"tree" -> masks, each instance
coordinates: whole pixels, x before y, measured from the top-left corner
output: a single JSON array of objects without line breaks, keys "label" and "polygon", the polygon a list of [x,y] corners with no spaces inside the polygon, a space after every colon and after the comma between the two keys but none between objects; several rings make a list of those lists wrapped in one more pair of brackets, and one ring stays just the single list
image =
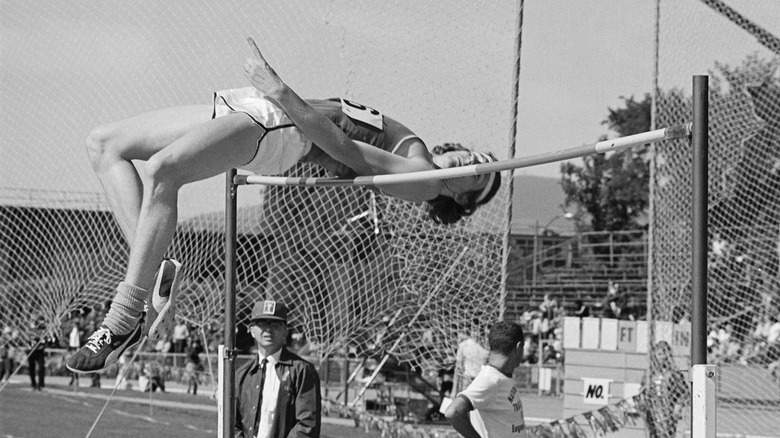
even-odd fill
[{"label": "tree", "polygon": [[[648,146],[644,145],[608,154],[597,154],[584,157],[582,167],[569,163],[562,163],[561,168],[562,177],[561,182],[565,197],[564,208],[574,207],[578,231],[611,231],[644,229],[648,226],[646,213],[649,201],[649,180],[650,176]],[[624,98],[624,107],[616,109],[609,108],[609,115],[602,123],[621,136],[630,135],[650,130],[651,116],[651,97],[646,93],[642,101],[636,101],[634,97]],[[606,140],[606,136],[602,136],[599,140]]]}]

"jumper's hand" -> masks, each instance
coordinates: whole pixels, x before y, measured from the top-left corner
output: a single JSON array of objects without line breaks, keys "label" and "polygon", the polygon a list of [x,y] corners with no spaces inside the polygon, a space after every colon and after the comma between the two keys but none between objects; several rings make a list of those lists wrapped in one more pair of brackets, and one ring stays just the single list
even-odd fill
[{"label": "jumper's hand", "polygon": [[269,96],[274,96],[276,92],[280,91],[286,87],[284,83],[270,66],[263,56],[256,44],[251,38],[248,38],[248,42],[252,51],[252,56],[247,58],[244,67],[246,76],[254,87],[264,95]]}]

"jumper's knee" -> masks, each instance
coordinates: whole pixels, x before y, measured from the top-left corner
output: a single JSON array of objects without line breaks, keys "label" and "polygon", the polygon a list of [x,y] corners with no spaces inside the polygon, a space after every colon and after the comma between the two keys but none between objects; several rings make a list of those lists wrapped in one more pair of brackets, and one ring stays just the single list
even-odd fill
[{"label": "jumper's knee", "polygon": [[112,131],[109,127],[104,125],[93,129],[88,136],[86,140],[86,150],[90,161],[94,169],[98,170],[113,158],[117,158],[119,154],[116,147],[116,142],[112,141],[113,139]]},{"label": "jumper's knee", "polygon": [[146,165],[145,172],[148,179],[148,184],[144,184],[146,188],[151,190],[153,195],[160,195],[167,192],[178,190],[184,183],[180,177],[177,164],[174,158],[163,151],[154,155],[147,160]]}]

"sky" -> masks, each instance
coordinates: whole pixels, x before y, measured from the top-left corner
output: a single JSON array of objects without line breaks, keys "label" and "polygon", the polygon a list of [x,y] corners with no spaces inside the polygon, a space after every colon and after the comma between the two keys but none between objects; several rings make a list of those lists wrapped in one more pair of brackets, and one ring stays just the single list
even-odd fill
[{"label": "sky", "polygon": [[[50,0],[44,3],[15,0],[0,0],[0,101],[5,109],[0,114],[2,165],[0,195],[2,199],[28,196],[31,191],[83,192],[88,197],[101,191],[84,152],[83,140],[93,127],[159,107],[189,104],[209,104],[213,90],[246,85],[240,67],[247,52],[244,37],[256,38],[270,62],[290,85],[305,97],[346,96],[376,106],[409,126],[431,145],[454,140],[477,149],[508,150],[516,18],[512,2],[479,2],[460,0],[443,3],[387,0],[378,12],[375,2],[292,0],[277,3],[245,0],[200,3],[196,9],[189,1],[152,2]],[[602,123],[611,108],[620,107],[623,97],[642,98],[653,86],[656,0],[526,0],[523,13],[516,156],[524,156],[596,142],[602,135],[614,136]],[[706,73],[714,58],[734,62],[744,55],[743,48],[730,53],[729,40],[751,37],[729,33],[736,28],[695,0],[663,1],[668,32],[660,39],[663,51],[680,59],[678,69],[661,66],[663,85],[686,87],[692,74]],[[183,191],[181,200],[183,216],[221,209],[223,176]],[[730,4],[778,35],[780,10],[780,2],[769,0],[728,0]],[[517,170],[516,174],[559,178],[559,163]],[[693,10],[697,19],[678,22],[677,6]],[[364,44],[347,45],[346,40]]]},{"label": "sky", "polygon": [[[621,96],[640,98],[652,89],[654,25],[654,1],[630,1],[626,2],[604,1],[578,2],[574,8],[571,1],[527,1],[524,14],[521,68],[518,155],[532,154],[594,142],[610,132],[602,123],[608,114],[608,108],[616,108],[622,103]],[[555,163],[521,170],[518,173],[558,178],[560,165]]]}]

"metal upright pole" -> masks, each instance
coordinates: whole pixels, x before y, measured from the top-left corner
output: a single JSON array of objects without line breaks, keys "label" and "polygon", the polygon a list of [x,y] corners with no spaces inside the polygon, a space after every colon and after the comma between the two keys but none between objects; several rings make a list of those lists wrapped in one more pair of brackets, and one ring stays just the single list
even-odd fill
[{"label": "metal upright pole", "polygon": [[236,313],[235,308],[236,287],[235,268],[236,261],[237,191],[238,186],[234,182],[236,169],[232,169],[226,173],[225,247],[225,297],[224,352],[222,372],[222,405],[223,409],[222,436],[226,438],[234,436],[235,416],[235,330],[236,324],[235,317]]},{"label": "metal upright pole", "polygon": [[707,163],[708,159],[708,116],[707,112],[708,100],[708,76],[693,76],[693,111],[692,144],[693,153],[692,222],[692,326],[691,360],[693,365],[707,363],[706,345],[707,331],[707,207],[708,189],[707,185],[708,175]]},{"label": "metal upright pole", "polygon": [[691,335],[692,393],[692,416],[691,433],[693,438],[713,438],[717,435],[716,418],[716,366],[707,364],[707,256],[708,244],[707,221],[708,187],[708,76],[704,75],[693,76],[693,96],[692,157],[693,172],[692,197],[692,319]]}]

